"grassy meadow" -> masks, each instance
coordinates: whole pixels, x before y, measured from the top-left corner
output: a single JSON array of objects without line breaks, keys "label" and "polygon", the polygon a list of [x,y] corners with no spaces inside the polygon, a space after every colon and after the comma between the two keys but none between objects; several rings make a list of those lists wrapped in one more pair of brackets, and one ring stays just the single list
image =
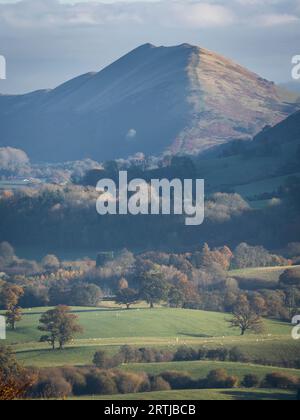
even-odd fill
[{"label": "grassy meadow", "polygon": [[[291,339],[291,326],[287,323],[270,320],[264,320],[265,330],[262,335],[248,334],[242,337],[237,329],[229,328],[228,319],[231,317],[227,314],[160,307],[151,310],[143,303],[128,311],[116,306],[111,302],[107,302],[102,308],[87,308],[77,307],[71,309],[79,318],[79,322],[85,332],[79,336],[62,351],[58,350],[52,351],[46,343],[38,343],[41,333],[38,329],[40,316],[50,308],[37,308],[23,311],[23,320],[19,323],[15,332],[8,331],[7,342],[16,352],[18,360],[25,366],[47,367],[92,365],[93,355],[102,348],[112,355],[122,346],[126,344],[140,348],[145,347],[160,348],[173,350],[185,345],[197,348],[239,348],[251,363],[240,363],[207,361],[129,364],[120,366],[120,369],[129,372],[144,372],[156,375],[166,371],[188,372],[193,378],[205,378],[212,369],[222,368],[241,379],[247,374],[255,374],[262,380],[267,373],[284,372],[300,378],[300,370],[283,368],[274,366],[283,366],[285,361],[295,360],[300,353],[300,343]],[[295,395],[291,392],[266,390],[249,390],[235,389],[233,390],[212,390],[170,391],[166,392],[102,397],[89,396],[84,399],[97,399],[126,400],[135,399],[182,400],[186,399],[205,400],[221,400],[246,399],[267,400],[294,399]],[[261,366],[268,363],[273,366]]]},{"label": "grassy meadow", "polygon": [[215,390],[184,390],[174,391],[154,392],[135,394],[131,394],[107,396],[89,396],[82,398],[77,398],[75,399],[94,400],[125,401],[140,400],[151,401],[155,400],[160,401],[183,401],[187,400],[196,401],[218,401],[249,400],[262,401],[295,400],[295,393],[288,391],[277,390],[255,389],[247,390],[243,389],[223,390]]}]

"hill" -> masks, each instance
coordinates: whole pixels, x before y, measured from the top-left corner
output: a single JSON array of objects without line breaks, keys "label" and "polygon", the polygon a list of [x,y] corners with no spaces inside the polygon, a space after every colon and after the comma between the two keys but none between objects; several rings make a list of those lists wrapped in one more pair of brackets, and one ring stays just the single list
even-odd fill
[{"label": "hill", "polygon": [[99,161],[128,156],[138,152],[158,154],[170,149],[173,153],[197,153],[236,138],[249,138],[256,134],[266,125],[273,125],[282,120],[295,109],[294,99],[270,82],[247,70],[227,59],[207,50],[186,44],[174,47],[157,47],[147,44],[136,49],[98,73],[89,73],[69,81],[53,90],[43,90],[24,95],[0,95],[0,146],[12,146],[25,150],[34,161],[61,161],[91,158]]},{"label": "hill", "polygon": [[214,191],[236,192],[252,202],[256,202],[259,207],[262,201],[270,200],[276,196],[281,186],[285,185],[288,180],[291,176],[300,177],[300,112],[296,112],[281,122],[272,127],[266,128],[256,135],[252,141],[246,142],[232,142],[226,145],[215,148],[213,152],[209,155],[198,158],[197,163],[198,172],[206,181],[207,190]]}]

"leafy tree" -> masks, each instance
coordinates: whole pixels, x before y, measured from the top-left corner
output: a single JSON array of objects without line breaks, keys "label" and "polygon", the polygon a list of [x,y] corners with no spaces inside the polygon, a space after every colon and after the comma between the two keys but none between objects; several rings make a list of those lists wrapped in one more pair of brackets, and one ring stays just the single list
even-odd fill
[{"label": "leafy tree", "polygon": [[48,255],[44,257],[42,261],[42,265],[45,270],[48,271],[52,272],[53,271],[57,271],[60,267],[60,262],[58,258],[54,255]]},{"label": "leafy tree", "polygon": [[108,367],[109,363],[109,359],[106,352],[104,351],[100,351],[96,352],[93,358],[93,364],[97,367],[102,369],[106,369]]},{"label": "leafy tree", "polygon": [[17,329],[16,328],[16,323],[21,321],[22,319],[22,309],[19,307],[15,306],[11,306],[5,315],[7,325],[13,330]]},{"label": "leafy tree", "polygon": [[117,295],[115,300],[117,304],[122,305],[126,305],[127,309],[129,310],[131,306],[139,302],[139,295],[135,290],[128,288],[125,289],[122,289],[118,291]]},{"label": "leafy tree", "polygon": [[97,367],[101,369],[110,369],[115,367],[119,365],[122,361],[123,360],[120,354],[116,354],[115,356],[111,357],[108,356],[106,352],[101,350],[101,351],[96,352],[93,359],[93,364]]},{"label": "leafy tree", "polygon": [[259,316],[263,316],[266,315],[267,311],[267,306],[266,302],[264,298],[258,294],[255,294],[251,302],[251,305],[253,309]]},{"label": "leafy tree", "polygon": [[64,305],[68,303],[69,301],[70,291],[71,289],[67,281],[58,281],[60,282],[55,282],[49,289],[49,297],[50,305],[53,306],[60,305]]},{"label": "leafy tree", "polygon": [[80,283],[73,287],[71,291],[70,302],[72,302],[72,305],[77,306],[97,306],[103,295],[101,290],[97,285],[93,284],[84,284]]},{"label": "leafy tree", "polygon": [[247,376],[246,374],[243,380],[241,385],[246,388],[259,388],[261,382],[257,375],[252,374],[248,374]]},{"label": "leafy tree", "polygon": [[227,388],[233,388],[237,386],[239,382],[238,378],[234,376],[229,376],[226,370],[222,369],[215,369],[217,370],[212,370],[207,376],[206,380],[205,380],[207,388],[214,388],[218,389]]},{"label": "leafy tree", "polygon": [[67,343],[74,339],[75,335],[80,333],[84,330],[77,322],[78,317],[75,315],[70,313],[70,308],[66,306],[60,305],[53,309],[48,311],[41,316],[39,330],[48,333],[48,334],[41,337],[40,342],[47,342],[51,345],[53,350],[55,350],[56,341],[58,343],[61,351]]},{"label": "leafy tree", "polygon": [[18,303],[20,299],[24,294],[24,290],[21,286],[7,284],[2,288],[1,295],[1,300],[3,305],[7,311],[5,315],[7,324],[12,330],[16,330],[16,323],[22,321],[22,308],[18,307]]},{"label": "leafy tree", "polygon": [[13,247],[7,242],[3,242],[1,243],[0,244],[0,258],[2,258],[6,264],[10,263],[14,260],[15,256],[15,251]]},{"label": "leafy tree", "polygon": [[168,299],[169,305],[172,307],[179,308],[181,307],[182,308],[185,302],[185,294],[183,288],[175,287],[171,287],[170,291],[169,289]]},{"label": "leafy tree", "polygon": [[239,328],[242,336],[249,330],[256,333],[261,333],[263,329],[263,322],[261,318],[254,310],[251,306],[246,295],[241,295],[238,299],[233,311],[233,318],[229,321],[232,328]]},{"label": "leafy tree", "polygon": [[141,297],[149,304],[151,309],[154,308],[154,304],[162,301],[167,300],[169,287],[167,283],[164,279],[161,273],[153,272],[146,272],[142,277],[142,282]]},{"label": "leafy tree", "polygon": [[23,288],[19,286],[6,283],[2,289],[1,292],[0,299],[3,306],[8,310],[12,307],[17,306],[19,299],[23,296],[24,292]]}]

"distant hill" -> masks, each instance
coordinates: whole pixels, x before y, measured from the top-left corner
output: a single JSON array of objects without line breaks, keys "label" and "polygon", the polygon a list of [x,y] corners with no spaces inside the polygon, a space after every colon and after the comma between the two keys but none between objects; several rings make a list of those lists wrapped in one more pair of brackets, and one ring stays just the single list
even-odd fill
[{"label": "distant hill", "polygon": [[300,112],[296,112],[288,118],[271,128],[266,128],[254,137],[253,141],[247,142],[233,142],[222,147],[216,148],[212,156],[200,157],[197,161],[198,172],[206,179],[207,189],[214,191],[229,191],[236,192],[249,199],[256,205],[260,206],[265,204],[275,196],[278,189],[292,176],[296,176],[300,178]]},{"label": "distant hill", "polygon": [[33,161],[60,161],[90,158],[100,161],[127,156],[139,152],[147,154],[159,154],[169,149],[173,153],[186,153],[195,154],[237,138],[248,138],[258,133],[264,126],[278,123],[295,110],[294,98],[280,90],[272,83],[228,60],[207,50],[186,44],[174,47],[157,47],[147,44],[136,49],[98,73],[89,73],[69,81],[53,90],[43,90],[24,95],[0,95],[0,146],[12,146],[25,150]]}]

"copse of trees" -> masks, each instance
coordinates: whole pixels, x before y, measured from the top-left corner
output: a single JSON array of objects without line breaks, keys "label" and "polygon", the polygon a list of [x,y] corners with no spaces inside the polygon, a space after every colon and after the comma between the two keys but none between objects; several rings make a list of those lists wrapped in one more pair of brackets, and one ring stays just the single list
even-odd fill
[{"label": "copse of trees", "polygon": [[[0,244],[0,262],[4,263],[0,281],[0,291],[6,283],[23,287],[24,293],[8,318],[17,322],[21,313],[18,307],[32,308],[31,307],[64,305],[75,306],[97,306],[104,295],[113,296],[117,303],[129,308],[140,300],[146,300],[150,306],[163,302],[171,307],[232,313],[241,292],[246,295],[254,311],[258,315],[289,321],[300,305],[300,289],[297,284],[296,268],[291,267],[289,274],[284,273],[279,283],[273,282],[266,282],[260,279],[229,278],[228,270],[237,255],[227,246],[212,249],[207,243],[198,251],[178,254],[154,251],[136,255],[126,250],[115,254],[113,259],[108,261],[98,268],[93,260],[71,261],[61,261],[53,255],[49,255],[40,263],[19,259],[10,244]],[[251,251],[248,256],[254,255],[252,262],[256,265],[256,253]]]},{"label": "copse of trees", "polygon": [[66,306],[60,305],[55,308],[44,313],[40,319],[40,323],[39,330],[43,332],[48,333],[41,337],[40,342],[46,342],[51,346],[54,351],[56,347],[57,342],[61,351],[66,344],[73,340],[77,334],[83,333],[82,327],[78,323],[78,317],[70,312],[70,308]]},{"label": "copse of trees", "polygon": [[263,267],[280,266],[284,266],[291,265],[291,261],[277,255],[274,255],[269,252],[262,246],[251,246],[246,243],[242,243],[238,245],[234,251],[234,257],[232,263],[232,267],[239,269],[254,267]]},{"label": "copse of trees", "polygon": [[[195,228],[183,228],[181,217],[157,218],[140,217],[137,224],[137,217],[97,217],[94,211],[94,206],[97,195],[94,187],[47,185],[43,185],[37,190],[16,191],[3,197],[0,202],[0,217],[8,222],[0,227],[0,236],[6,240],[14,243],[18,246],[26,244],[32,246],[40,246],[46,243],[53,249],[54,247],[75,248],[81,249],[85,246],[95,250],[99,245],[99,238],[102,238],[103,252],[125,246],[133,248],[157,248],[161,243],[161,238],[164,237],[165,246],[174,249],[179,247],[192,248],[198,245],[199,237],[214,247],[219,247],[226,243],[230,246],[234,246],[240,242],[251,243],[254,238],[260,238],[260,242],[264,247],[283,246],[289,242],[295,242],[299,237],[299,229],[297,225],[297,209],[288,205],[287,200],[283,200],[276,206],[253,210],[243,198],[237,194],[225,193],[213,194],[206,199],[206,219],[204,224]],[[140,234],[141,230],[148,233],[143,239]],[[13,222],[16,229],[9,229]],[[147,179],[147,174],[142,173],[143,178]],[[285,213],[290,216],[281,219]],[[19,234],[21,226],[23,235]],[[292,225],[294,229],[287,229]],[[71,236],[68,232],[74,232]],[[262,232],[261,226],[265,227]],[[290,189],[288,194],[292,194]]]}]

